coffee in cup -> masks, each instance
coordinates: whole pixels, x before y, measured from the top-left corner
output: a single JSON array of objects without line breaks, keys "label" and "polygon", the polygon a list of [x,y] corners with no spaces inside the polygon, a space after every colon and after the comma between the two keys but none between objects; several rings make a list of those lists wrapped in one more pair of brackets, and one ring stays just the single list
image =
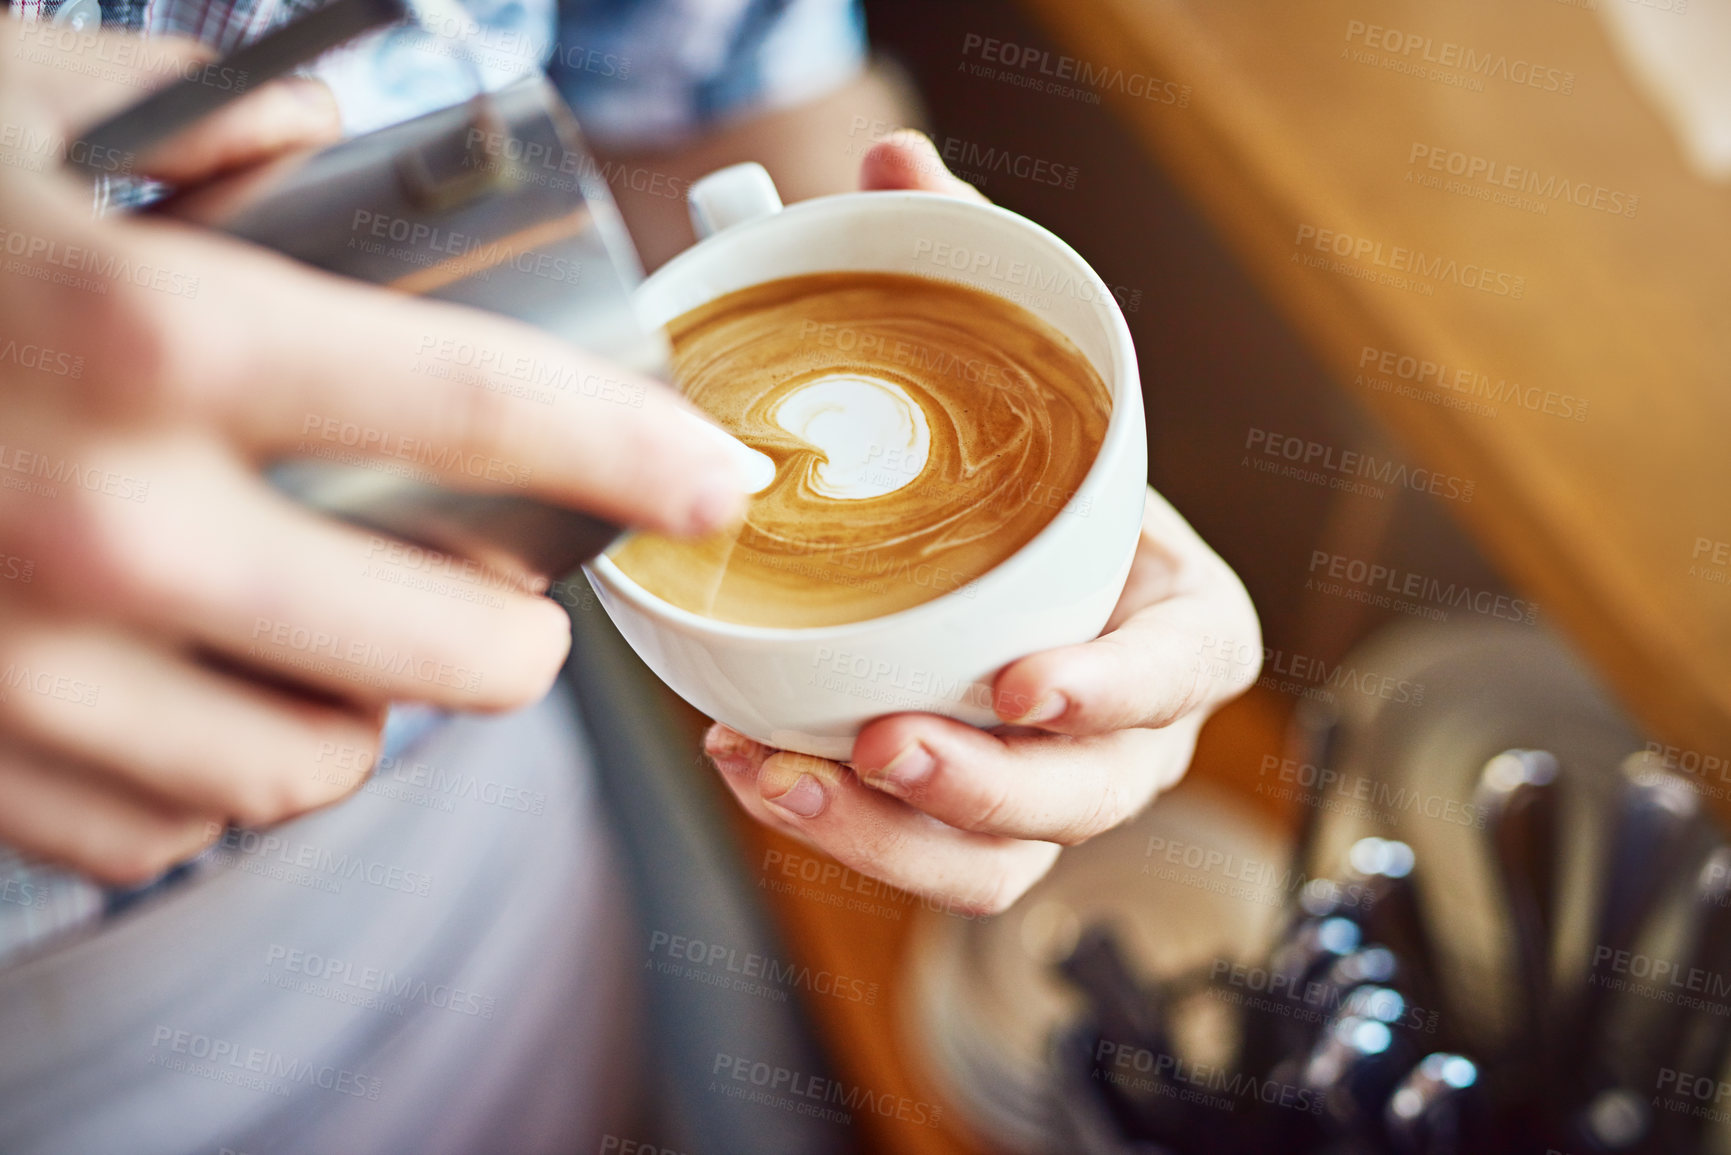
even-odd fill
[{"label": "coffee in cup", "polygon": [[1034,314],[999,296],[953,282],[894,273],[832,272],[782,278],[736,290],[686,313],[671,322],[675,380],[685,395],[737,437],[776,461],[776,481],[753,497],[742,526],[694,541],[644,533],[627,539],[609,555],[619,569],[656,597],[704,617],[751,626],[794,628],[838,625],[896,613],[966,587],[1022,548],[1070,503],[1097,457],[1112,412],[1111,394],[1097,371],[1069,339]]},{"label": "coffee in cup", "polygon": [[[724,404],[699,401],[752,441],[727,408],[759,426],[758,446],[785,460],[780,483],[804,481],[814,495],[810,522],[765,506],[762,533],[791,523],[781,555],[739,533],[717,544],[757,552],[743,610],[771,622],[830,621],[827,625],[753,625],[686,608],[649,587],[690,560],[624,543],[585,567],[601,603],[630,646],[659,677],[702,713],[773,747],[846,761],[862,726],[889,713],[927,711],[983,727],[999,724],[993,684],[1001,669],[1025,655],[1097,637],[1118,600],[1137,547],[1146,497],[1145,425],[1134,348],[1110,289],[1075,251],[1035,223],[988,204],[923,192],[872,192],[820,197],[785,207],[760,166],[740,165],[709,175],[690,189],[693,221],[701,240],[644,281],[633,300],[646,325],[672,326],[691,367],[706,357],[812,357],[761,376],[715,376]],[[1017,516],[987,507],[993,533],[972,535],[975,555],[940,564],[890,556],[890,517],[871,530],[875,546],[851,545],[878,505],[907,502],[916,534],[964,541],[980,500],[944,504],[944,494],[914,487],[953,456],[952,486],[994,474],[1012,391],[994,388],[1004,352],[1049,366],[1029,395],[1054,408],[1051,431],[1016,443],[1049,447],[1021,462],[1001,497]],[[669,587],[667,594],[728,613],[721,593]],[[975,434],[945,442],[955,412]],[[866,331],[874,314],[892,319],[882,331]],[[761,319],[772,313],[787,327],[771,332]],[[934,323],[963,317],[960,334]],[[829,419],[845,410],[844,439]],[[889,596],[913,605],[885,612]],[[930,411],[918,401],[922,390],[935,394]]]}]

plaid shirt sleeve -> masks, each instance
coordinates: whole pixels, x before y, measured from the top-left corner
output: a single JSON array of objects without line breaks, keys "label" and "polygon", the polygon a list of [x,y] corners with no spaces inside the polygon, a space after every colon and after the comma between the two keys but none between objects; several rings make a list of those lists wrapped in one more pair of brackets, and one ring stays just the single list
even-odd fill
[{"label": "plaid shirt sleeve", "polygon": [[[462,0],[423,0],[415,6],[431,31],[404,28],[378,33],[328,55],[310,70],[336,91],[348,133],[365,132],[454,102],[474,92],[478,81],[491,87],[508,82],[539,62],[546,67],[594,140],[641,146],[672,144],[741,113],[799,103],[838,86],[858,74],[866,58],[866,40],[860,0]],[[320,0],[13,0],[24,19],[84,18],[98,2],[103,25],[191,37],[225,53],[318,4]]]},{"label": "plaid shirt sleeve", "polygon": [[803,102],[847,82],[863,68],[866,56],[865,20],[858,0],[564,0],[559,7],[558,33],[546,66],[592,139],[611,144],[650,146],[671,144],[739,114]]},{"label": "plaid shirt sleeve", "polygon": [[423,5],[422,18],[437,34],[402,28],[330,55],[312,71],[336,90],[349,132],[367,131],[461,99],[474,91],[477,82],[497,87],[541,63],[573,107],[588,137],[601,143],[634,146],[672,145],[735,115],[802,102],[844,83],[864,67],[866,43],[860,0],[466,0],[466,8]]},{"label": "plaid shirt sleeve", "polygon": [[495,89],[538,67],[553,40],[554,0],[447,0],[440,3],[416,3],[421,27],[401,27],[372,35],[326,55],[309,71],[331,87],[342,110],[345,132],[356,135],[462,101],[480,88]]}]

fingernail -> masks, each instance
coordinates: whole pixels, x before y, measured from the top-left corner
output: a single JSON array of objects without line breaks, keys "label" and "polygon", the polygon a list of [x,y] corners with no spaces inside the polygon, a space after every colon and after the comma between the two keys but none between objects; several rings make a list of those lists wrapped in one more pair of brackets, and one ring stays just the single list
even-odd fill
[{"label": "fingernail", "polygon": [[747,445],[713,422],[690,410],[680,408],[679,413],[684,420],[726,454],[747,493],[756,493],[767,487],[774,479],[776,468],[774,460],[767,455]]},{"label": "fingernail", "polygon": [[705,752],[718,769],[726,774],[734,776],[748,776],[755,771],[755,753],[757,745],[752,739],[731,729],[717,725],[705,734],[704,743]]},{"label": "fingernail", "polygon": [[741,755],[729,753],[711,754],[711,760],[720,771],[731,776],[744,776],[749,775],[752,765],[749,759]]},{"label": "fingernail", "polygon": [[936,760],[922,744],[915,742],[905,748],[883,769],[867,777],[868,785],[897,797],[906,798],[926,782],[936,767]]},{"label": "fingernail", "polygon": [[755,744],[752,739],[730,728],[719,725],[713,725],[705,735],[704,740],[706,750],[714,757],[738,758],[748,754]]},{"label": "fingernail", "polygon": [[1011,720],[1022,724],[1035,725],[1052,722],[1061,716],[1069,709],[1070,703],[1063,693],[1053,693],[1040,701],[1034,708],[1024,715]]},{"label": "fingernail", "polygon": [[697,498],[688,512],[687,525],[689,532],[700,535],[716,531],[735,524],[743,515],[746,503],[745,495],[741,490],[738,478],[727,470],[712,475],[701,487]]},{"label": "fingernail", "polygon": [[827,799],[822,784],[815,775],[801,772],[786,759],[772,758],[764,763],[759,775],[760,798],[771,805],[805,819],[816,818],[825,808]]},{"label": "fingernail", "polygon": [[320,112],[330,112],[335,110],[337,106],[332,92],[326,84],[312,77],[285,77],[283,84],[288,93],[299,102]]}]

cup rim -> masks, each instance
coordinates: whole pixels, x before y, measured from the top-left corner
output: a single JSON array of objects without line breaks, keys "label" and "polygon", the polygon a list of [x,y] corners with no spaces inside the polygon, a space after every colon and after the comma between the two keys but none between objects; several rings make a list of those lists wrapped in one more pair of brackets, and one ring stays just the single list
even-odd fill
[{"label": "cup rim", "polygon": [[[703,258],[696,251],[710,241],[725,237],[747,238],[790,216],[842,213],[859,206],[879,213],[897,203],[918,202],[945,212],[984,213],[1034,233],[1060,257],[1070,263],[1107,307],[1103,310],[1108,344],[1124,378],[1124,393],[1135,393],[1135,404],[1127,406],[1116,391],[1102,444],[1077,490],[1085,490],[1105,472],[1109,448],[1119,447],[1126,437],[1142,435],[1141,425],[1126,434],[1124,426],[1141,415],[1140,376],[1134,346],[1122,311],[1104,280],[1074,248],[1044,226],[998,205],[924,191],[902,190],[831,194],[793,203],[770,215],[735,225],[686,249],[651,274],[637,290],[638,296],[652,289],[658,279],[675,277],[681,269]],[[899,626],[939,613],[962,590],[951,590],[913,606],[874,617],[822,626],[774,627],[731,622],[701,615],[670,603],[637,584],[603,552],[583,566],[592,579],[598,575],[612,591],[668,625],[690,632],[737,641],[825,641],[892,624]],[[1054,532],[1071,505],[1067,502],[1032,538],[969,585],[1000,584],[1008,572],[1025,564],[1037,544]],[[1031,312],[1035,311],[1001,294],[993,294]],[[993,292],[970,283],[966,286],[987,293]]]}]

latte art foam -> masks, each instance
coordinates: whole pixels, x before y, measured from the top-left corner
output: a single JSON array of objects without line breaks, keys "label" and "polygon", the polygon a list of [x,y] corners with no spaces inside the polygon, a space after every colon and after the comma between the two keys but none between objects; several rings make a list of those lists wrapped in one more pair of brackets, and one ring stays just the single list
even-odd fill
[{"label": "latte art foam", "polygon": [[1031,313],[1005,300],[952,283],[889,274],[831,273],[778,280],[728,294],[673,321],[674,377],[686,395],[737,437],[775,460],[776,479],[752,499],[743,527],[694,541],[639,533],[620,544],[609,556],[636,583],[674,605],[718,620],[769,627],[811,627],[863,620],[906,609],[966,586],[1020,549],[1069,503],[1099,452],[1111,411],[1110,395],[1096,371],[1069,341]]},{"label": "latte art foam", "polygon": [[838,373],[817,378],[782,399],[769,414],[775,424],[808,444],[821,455],[808,480],[813,490],[822,497],[855,500],[879,496],[904,486],[924,470],[929,454],[929,426],[919,405],[895,382],[856,373]]}]

